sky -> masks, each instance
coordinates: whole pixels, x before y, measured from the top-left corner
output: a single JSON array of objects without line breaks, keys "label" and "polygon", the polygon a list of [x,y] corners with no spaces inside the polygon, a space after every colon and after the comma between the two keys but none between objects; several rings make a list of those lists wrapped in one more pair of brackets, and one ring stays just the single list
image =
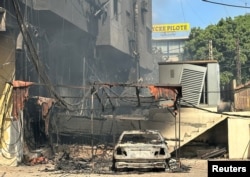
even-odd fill
[{"label": "sky", "polygon": [[[190,28],[197,27],[204,29],[209,25],[214,25],[218,23],[220,19],[228,17],[234,18],[236,16],[243,15],[250,12],[250,0],[210,0],[207,2],[200,0],[152,0],[152,15],[153,13],[152,20],[153,24],[165,24],[186,23],[190,23]],[[228,4],[226,5],[222,5],[211,3],[208,2],[215,2],[217,3]],[[188,32],[184,33],[178,32],[182,35],[188,34]],[[159,32],[157,35],[156,33],[152,36],[159,36]],[[241,6],[239,7],[231,7],[233,6]]]}]

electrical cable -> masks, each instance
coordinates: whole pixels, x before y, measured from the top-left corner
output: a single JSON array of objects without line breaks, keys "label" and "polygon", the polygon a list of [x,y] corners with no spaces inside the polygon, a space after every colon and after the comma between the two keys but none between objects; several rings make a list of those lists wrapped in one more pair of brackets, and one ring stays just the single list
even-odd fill
[{"label": "electrical cable", "polygon": [[184,21],[186,21],[185,15],[184,11],[183,4],[182,0],[180,1],[181,5],[181,8]]},{"label": "electrical cable", "polygon": [[216,1],[203,0],[202,1],[214,4],[226,6],[240,8],[250,8],[249,6],[243,6],[230,4],[215,2]]}]

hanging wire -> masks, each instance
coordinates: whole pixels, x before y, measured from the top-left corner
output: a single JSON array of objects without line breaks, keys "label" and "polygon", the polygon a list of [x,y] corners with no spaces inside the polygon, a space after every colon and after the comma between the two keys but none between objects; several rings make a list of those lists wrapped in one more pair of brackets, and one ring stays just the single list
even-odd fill
[{"label": "hanging wire", "polygon": [[226,6],[240,8],[250,8],[250,7],[245,5],[245,6],[231,4],[223,3],[212,1],[206,0],[202,0],[202,1],[214,4]]}]

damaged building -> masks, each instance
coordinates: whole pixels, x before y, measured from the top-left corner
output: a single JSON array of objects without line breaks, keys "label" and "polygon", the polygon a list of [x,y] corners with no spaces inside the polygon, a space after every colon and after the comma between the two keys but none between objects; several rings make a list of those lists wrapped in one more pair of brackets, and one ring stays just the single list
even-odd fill
[{"label": "damaged building", "polygon": [[[151,52],[152,0],[132,0],[128,1],[116,0],[80,0],[76,1],[42,0],[31,1],[24,0],[16,1],[0,1],[0,44],[1,108],[0,113],[1,133],[1,162],[7,159],[7,164],[15,164],[21,161],[26,150],[35,150],[49,145],[53,151],[57,144],[87,144],[93,147],[101,144],[108,145],[113,145],[123,130],[144,129],[159,129],[168,140],[170,152],[174,154],[179,147],[184,146],[193,140],[216,143],[221,142],[228,149],[229,136],[227,136],[228,115],[217,114],[217,108],[220,98],[218,90],[220,82],[214,82],[214,78],[218,79],[218,63],[214,61],[205,62],[167,63],[159,63],[159,81],[152,79],[151,74],[155,68]],[[199,94],[190,94],[189,90],[194,88],[187,83],[193,78],[198,78],[193,85]],[[218,132],[211,128],[222,123],[224,127]],[[194,106],[206,106],[205,111]],[[218,134],[223,135],[222,139],[216,138]],[[240,157],[237,153],[232,157]],[[249,157],[249,153],[243,157]],[[245,134],[246,140],[249,135]]]},{"label": "damaged building", "polygon": [[[103,119],[102,113],[104,109],[113,112],[115,103],[110,103],[110,107],[106,108],[107,102],[98,102],[97,92],[102,92],[102,96],[109,97],[110,86],[100,89],[100,85],[93,86],[94,83],[137,83],[139,79],[143,80],[152,71],[151,38],[152,14],[152,4],[150,0],[135,0],[131,1],[109,0],[94,0],[64,1],[52,0],[54,1],[24,1],[0,1],[0,16],[1,74],[1,90],[3,94],[1,98],[1,118],[2,126],[1,137],[4,137],[5,127],[15,134],[22,133],[26,145],[31,149],[37,149],[53,141],[52,135],[59,130],[50,127],[51,122],[59,126],[57,119],[51,120],[52,116],[68,120],[67,124],[71,124],[70,120],[85,119]],[[15,147],[10,147],[1,143],[1,149],[6,150],[10,156],[15,156]],[[125,93],[123,86],[114,90],[115,96]],[[87,127],[87,134],[90,134],[88,125],[83,122],[80,131]],[[12,123],[22,127],[15,132]],[[6,138],[9,141],[15,141],[12,137],[8,137],[9,133]],[[136,89],[132,89],[132,93],[136,93]],[[58,126],[58,129],[64,129],[64,127]],[[90,100],[94,94],[94,101]],[[130,88],[125,92],[130,93]],[[66,133],[71,132],[66,129]]]}]

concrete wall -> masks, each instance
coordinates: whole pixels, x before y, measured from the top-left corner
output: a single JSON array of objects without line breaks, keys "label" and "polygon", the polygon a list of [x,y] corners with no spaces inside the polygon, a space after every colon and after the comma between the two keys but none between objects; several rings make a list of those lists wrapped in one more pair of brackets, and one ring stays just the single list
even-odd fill
[{"label": "concrete wall", "polygon": [[11,80],[14,72],[15,60],[15,49],[16,39],[14,34],[12,31],[11,33],[9,29],[8,30],[7,32],[1,32],[0,30],[0,77],[0,93],[2,93],[2,91],[5,86],[5,84],[6,82]]},{"label": "concrete wall", "polygon": [[[118,8],[116,14],[114,11],[114,1],[110,1],[106,8],[106,17],[99,20],[99,33],[97,39],[97,45],[101,46],[104,45],[108,45],[113,47],[128,55],[133,56],[133,51],[136,51],[137,46],[138,48],[137,54],[138,52],[140,56],[140,66],[146,69],[152,69],[151,40],[152,16],[152,4],[151,0],[143,0],[147,2],[148,12],[142,12],[142,0],[137,0],[135,1],[117,1],[117,6]],[[136,2],[138,6],[138,13],[139,14],[135,15],[134,8],[134,3]],[[138,42],[136,45],[136,41]]]},{"label": "concrete wall", "polygon": [[207,81],[205,87],[207,87],[207,101],[209,106],[211,106],[218,105],[220,101],[220,94],[217,93],[220,93],[220,80],[219,75],[220,77],[219,67],[218,63],[208,63],[207,66],[207,76],[206,74]]},{"label": "concrete wall", "polygon": [[[228,137],[229,143],[228,141],[229,151],[229,158],[232,159],[239,159],[244,158],[244,159],[248,158],[249,160],[250,156],[250,143],[249,145],[250,137],[250,118],[240,118],[234,117],[236,118],[228,118]],[[248,114],[249,116],[249,112],[245,114]]]},{"label": "concrete wall", "polygon": [[14,78],[15,55],[15,40],[16,40],[13,32],[10,32],[10,30],[8,27],[6,32],[0,32],[0,95],[1,93],[0,100],[0,156],[0,165],[16,165],[17,161],[17,155],[18,149],[15,149],[17,144],[13,138],[17,137],[19,135],[13,131],[18,127],[15,127],[15,123],[13,123],[11,119],[12,107],[12,91],[13,87],[6,82],[11,82]]},{"label": "concrete wall", "polygon": [[[156,129],[160,131],[165,138],[172,139],[179,138],[179,115],[178,115],[175,123],[175,118],[168,110],[164,109],[157,112],[153,113],[151,117],[147,119],[133,120],[133,117],[129,120],[121,119],[115,119],[109,118],[103,121],[93,120],[94,130],[94,135],[99,136],[111,136],[115,135],[117,137],[121,132],[125,130],[142,129]],[[200,135],[218,123],[224,120],[226,118],[218,114],[214,114],[209,112],[196,109],[192,108],[182,108],[180,116],[181,117],[180,132],[181,146],[188,142]],[[59,117],[54,121],[56,125],[53,129],[60,134],[61,133],[78,132],[78,136],[82,136],[79,134],[86,134],[81,138],[83,139],[91,134],[91,122],[89,119],[79,118]],[[173,151],[176,141],[170,140],[169,139],[168,144],[171,152]],[[209,111],[213,110],[211,107]]]},{"label": "concrete wall", "polygon": [[68,21],[72,22],[71,23],[84,31],[88,31],[88,19],[87,14],[90,13],[89,8],[89,4],[84,1],[71,1],[51,0],[37,0],[35,1],[23,1],[28,4],[27,5],[31,7],[35,10],[38,10],[43,11],[41,10],[51,11],[61,17]]}]

